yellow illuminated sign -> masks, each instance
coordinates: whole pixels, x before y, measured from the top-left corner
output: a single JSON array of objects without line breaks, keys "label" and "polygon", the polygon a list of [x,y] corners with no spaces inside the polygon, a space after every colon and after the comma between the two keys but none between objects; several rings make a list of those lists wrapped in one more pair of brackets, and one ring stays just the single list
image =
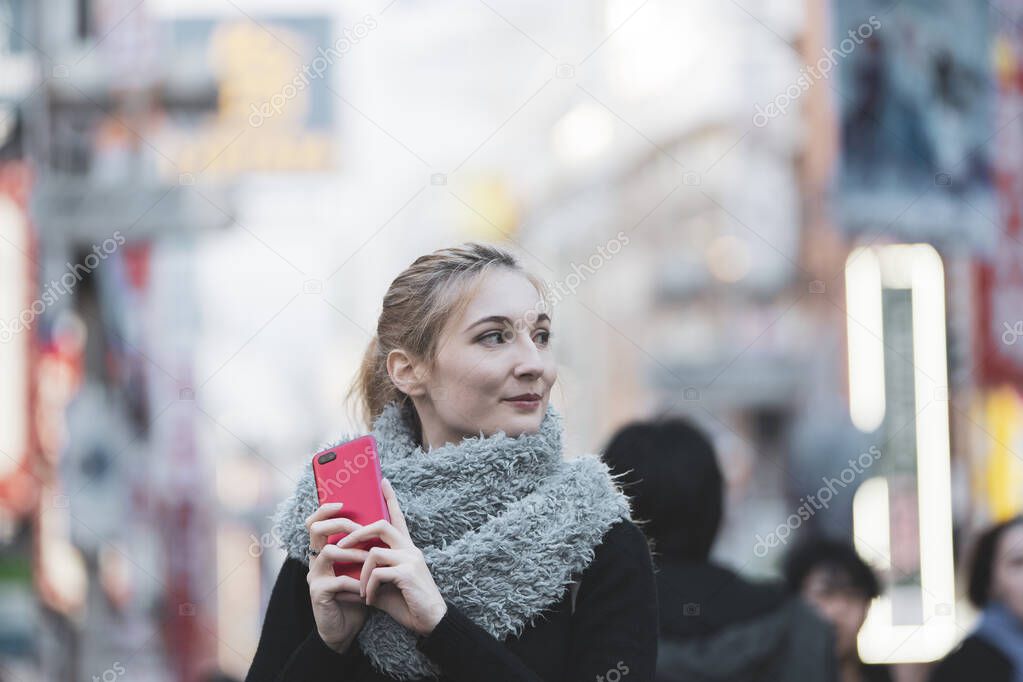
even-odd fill
[{"label": "yellow illuminated sign", "polygon": [[[310,78],[299,55],[307,53],[308,36],[272,22],[265,28],[248,21],[222,23],[215,27],[209,41],[208,56],[219,82],[217,111],[214,116],[196,130],[173,129],[164,133],[164,145],[174,151],[162,160],[164,175],[176,181],[183,174],[225,177],[244,172],[326,171],[333,169],[332,138],[329,130],[317,130],[306,126],[315,78]],[[328,73],[316,77],[328,78]]]}]

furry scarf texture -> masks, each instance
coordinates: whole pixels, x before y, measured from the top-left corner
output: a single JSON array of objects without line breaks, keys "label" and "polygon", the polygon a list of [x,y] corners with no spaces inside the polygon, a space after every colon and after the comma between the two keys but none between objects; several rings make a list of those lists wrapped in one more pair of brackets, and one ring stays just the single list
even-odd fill
[{"label": "furry scarf texture", "polygon": [[[549,404],[538,432],[511,437],[501,431],[490,436],[478,435],[425,452],[414,441],[413,432],[395,401],[385,407],[372,426],[383,475],[391,481],[415,545],[420,549],[442,596],[497,639],[520,634],[543,610],[558,603],[578,573],[588,566],[606,531],[621,518],[631,519],[630,505],[604,463],[595,454],[563,459],[561,415]],[[416,648],[418,637],[382,611],[373,608],[356,641],[378,671],[399,681],[440,675],[439,669]],[[303,521],[319,507],[310,458],[294,493],[280,505],[273,519],[277,537],[289,556],[308,564],[309,536]],[[324,447],[333,447],[354,439],[353,435]]]}]

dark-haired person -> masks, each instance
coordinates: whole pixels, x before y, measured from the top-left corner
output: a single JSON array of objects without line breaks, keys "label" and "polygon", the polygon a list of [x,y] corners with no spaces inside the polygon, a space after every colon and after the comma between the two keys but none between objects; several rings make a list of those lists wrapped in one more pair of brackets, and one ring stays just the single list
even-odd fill
[{"label": "dark-haired person", "polygon": [[835,679],[832,637],[825,623],[802,600],[789,596],[782,585],[752,583],[708,558],[723,516],[723,479],[712,444],[701,431],[683,419],[675,418],[652,422],[634,422],[614,434],[603,457],[633,502],[633,513],[653,543],[660,621],[656,681],[828,682]]},{"label": "dark-haired person", "polygon": [[952,682],[982,679],[986,682],[1012,682],[1023,679],[1023,516],[1018,516],[989,528],[978,538],[969,570],[969,599],[982,613],[976,629],[957,648],[938,664],[931,676],[931,682]]},{"label": "dark-haired person", "polygon": [[879,582],[873,571],[860,557],[852,545],[844,541],[827,538],[816,538],[796,546],[786,557],[784,571],[790,590],[799,594],[817,610],[834,628],[836,658],[838,662],[840,682],[889,682],[892,678],[886,666],[864,664],[859,657],[857,647],[857,636],[865,620],[871,601],[880,594]]}]

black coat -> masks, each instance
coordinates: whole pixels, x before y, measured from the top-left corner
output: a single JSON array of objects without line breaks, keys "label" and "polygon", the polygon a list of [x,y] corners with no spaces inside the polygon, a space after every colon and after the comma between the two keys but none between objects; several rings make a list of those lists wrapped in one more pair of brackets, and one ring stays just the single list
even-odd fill
[{"label": "black coat", "polygon": [[946,656],[933,670],[929,679],[930,682],[975,682],[981,680],[985,682],[1011,682],[1013,678],[1013,667],[1010,660],[995,646],[982,639],[971,635],[962,642],[959,647]]},{"label": "black coat", "polygon": [[[498,641],[448,601],[448,611],[433,632],[419,639],[418,649],[442,669],[442,682],[520,681],[525,682],[591,682],[610,679],[644,682],[652,681],[657,652],[657,599],[651,559],[645,536],[632,522],[622,520],[609,529],[589,566],[583,571],[573,614],[569,590],[520,634]],[[315,627],[304,563],[291,558],[285,561],[272,591],[256,653],[245,682],[378,682],[391,679],[377,672],[355,642],[341,655],[326,646]]]},{"label": "black coat", "polygon": [[656,676],[657,682],[831,682],[837,678],[833,636],[829,627],[809,606],[790,596],[778,585],[753,583],[720,566],[705,562],[675,561],[662,557],[658,562],[657,580],[661,637]]}]

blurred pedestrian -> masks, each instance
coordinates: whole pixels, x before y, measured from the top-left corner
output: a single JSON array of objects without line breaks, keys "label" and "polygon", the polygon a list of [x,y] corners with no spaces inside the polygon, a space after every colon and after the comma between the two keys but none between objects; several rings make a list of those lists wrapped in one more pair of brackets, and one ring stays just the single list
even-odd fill
[{"label": "blurred pedestrian", "polygon": [[799,544],[787,555],[784,566],[785,577],[791,591],[800,595],[818,611],[835,629],[835,650],[840,682],[891,682],[891,674],[887,666],[865,663],[860,659],[857,646],[857,637],[866,617],[870,604],[880,593],[879,581],[873,571],[862,559],[850,543],[833,538],[815,538]]},{"label": "blurred pedestrian", "polygon": [[[355,389],[376,439],[390,519],[363,526],[318,503],[310,465],[274,519],[274,529],[288,553],[273,590],[247,682],[411,680],[535,681],[651,680],[656,656],[656,595],[651,559],[644,535],[631,521],[628,503],[597,456],[563,457],[561,417],[548,402],[557,371],[542,280],[524,271],[512,254],[496,246],[471,243],[419,257],[390,284]],[[360,579],[333,575],[332,564],[336,562],[365,562]],[[389,547],[365,551],[352,546],[377,537]],[[334,545],[325,540],[333,533],[348,533]]]},{"label": "blurred pedestrian", "polygon": [[971,634],[951,653],[937,665],[930,678],[931,682],[955,682],[982,679],[986,682],[1017,682],[1023,679],[1023,516],[1017,516],[989,528],[977,539],[969,570],[969,599],[981,612],[979,622]]},{"label": "blurred pedestrian", "polygon": [[829,682],[834,680],[833,644],[829,630],[809,606],[787,594],[782,584],[749,582],[709,557],[723,517],[723,479],[712,444],[699,429],[682,419],[673,418],[652,422],[635,422],[622,428],[611,440],[603,456],[633,502],[633,513],[653,543],[660,621],[656,681],[661,682],[761,682]]}]

